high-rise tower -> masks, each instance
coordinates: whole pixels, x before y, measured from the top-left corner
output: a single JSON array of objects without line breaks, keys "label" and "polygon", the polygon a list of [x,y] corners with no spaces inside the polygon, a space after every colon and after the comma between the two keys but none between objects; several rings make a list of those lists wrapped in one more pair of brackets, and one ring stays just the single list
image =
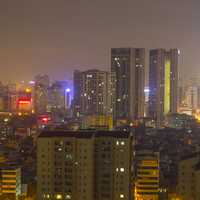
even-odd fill
[{"label": "high-rise tower", "polygon": [[116,119],[124,119],[129,121],[141,118],[144,116],[144,99],[145,69],[145,49],[141,48],[111,48],[111,71],[116,73]]},{"label": "high-rise tower", "polygon": [[79,71],[75,71],[74,74],[74,115],[77,117],[92,115],[113,115],[114,106],[115,100],[114,102],[115,94],[115,78],[114,74],[106,71],[94,70],[96,69],[92,70],[88,70],[83,72]]},{"label": "high-rise tower", "polygon": [[172,49],[168,51],[164,49],[153,49],[155,50],[150,50],[150,58],[149,81],[149,87],[150,91],[149,96],[149,116],[156,121],[157,126],[161,125],[165,115],[169,113],[176,113],[177,111],[177,104],[178,98],[177,100],[178,93],[177,95],[178,85],[178,60],[179,50],[177,49]]},{"label": "high-rise tower", "polygon": [[35,112],[38,114],[43,114],[47,112],[48,101],[48,97],[49,81],[49,77],[46,75],[39,75],[35,77],[35,81],[34,94],[34,102]]}]

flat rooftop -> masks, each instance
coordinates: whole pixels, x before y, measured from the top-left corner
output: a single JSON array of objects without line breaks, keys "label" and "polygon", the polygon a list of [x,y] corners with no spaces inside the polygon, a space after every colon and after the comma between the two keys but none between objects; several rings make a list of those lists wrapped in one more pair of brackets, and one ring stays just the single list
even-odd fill
[{"label": "flat rooftop", "polygon": [[84,138],[101,137],[106,137],[123,138],[128,138],[130,137],[130,133],[129,132],[121,131],[108,131],[90,130],[86,130],[74,131],[56,130],[50,130],[46,131],[43,131],[39,136],[39,138],[59,137],[67,137]]}]

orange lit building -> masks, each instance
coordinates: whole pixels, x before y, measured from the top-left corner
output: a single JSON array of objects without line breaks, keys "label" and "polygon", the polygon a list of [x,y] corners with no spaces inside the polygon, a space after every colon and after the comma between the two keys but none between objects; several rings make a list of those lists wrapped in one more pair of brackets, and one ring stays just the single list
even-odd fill
[{"label": "orange lit building", "polygon": [[135,200],[158,200],[159,198],[159,153],[150,151],[138,151],[140,152],[136,152],[136,168],[135,187]]},{"label": "orange lit building", "polygon": [[16,109],[17,112],[26,113],[31,113],[33,109],[32,98],[32,93],[30,88],[26,88],[24,91],[20,91],[18,92],[18,96],[16,104],[17,105],[16,107],[17,111]]},{"label": "orange lit building", "polygon": [[84,117],[83,122],[83,128],[103,128],[111,130],[113,129],[113,120],[112,116],[98,115],[90,115],[92,116],[88,116]]},{"label": "orange lit building", "polygon": [[0,198],[7,199],[7,197],[14,197],[12,198],[18,200],[21,194],[21,169],[17,167],[12,167],[6,166],[2,167],[1,165],[0,174]]}]

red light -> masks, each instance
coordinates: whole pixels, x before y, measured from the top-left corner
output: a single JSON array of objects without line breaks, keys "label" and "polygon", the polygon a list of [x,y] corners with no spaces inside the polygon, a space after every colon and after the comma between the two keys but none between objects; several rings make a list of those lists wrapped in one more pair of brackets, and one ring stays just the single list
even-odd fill
[{"label": "red light", "polygon": [[46,124],[52,119],[48,116],[46,115],[42,115],[38,117],[38,123],[41,124]]},{"label": "red light", "polygon": [[48,122],[48,118],[47,117],[43,117],[42,120],[44,122]]},{"label": "red light", "polygon": [[19,99],[18,104],[30,104],[30,100],[20,100]]}]

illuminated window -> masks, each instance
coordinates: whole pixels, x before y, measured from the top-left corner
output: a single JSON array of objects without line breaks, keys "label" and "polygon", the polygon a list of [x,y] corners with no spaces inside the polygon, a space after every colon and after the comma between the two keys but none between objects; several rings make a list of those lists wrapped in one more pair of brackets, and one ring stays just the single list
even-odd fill
[{"label": "illuminated window", "polygon": [[57,200],[62,199],[62,195],[61,194],[58,194],[56,195],[56,199],[59,199]]},{"label": "illuminated window", "polygon": [[124,198],[124,194],[120,194],[120,198]]},{"label": "illuminated window", "polygon": [[120,172],[124,172],[126,170],[124,168],[120,168]]},{"label": "illuminated window", "polygon": [[121,145],[124,146],[125,144],[125,142],[123,141],[121,141]]},{"label": "illuminated window", "polygon": [[120,171],[119,170],[119,168],[116,168],[116,172]]},{"label": "illuminated window", "polygon": [[116,141],[116,145],[119,145],[119,141]]},{"label": "illuminated window", "polygon": [[66,199],[71,199],[71,195],[66,195]]}]

